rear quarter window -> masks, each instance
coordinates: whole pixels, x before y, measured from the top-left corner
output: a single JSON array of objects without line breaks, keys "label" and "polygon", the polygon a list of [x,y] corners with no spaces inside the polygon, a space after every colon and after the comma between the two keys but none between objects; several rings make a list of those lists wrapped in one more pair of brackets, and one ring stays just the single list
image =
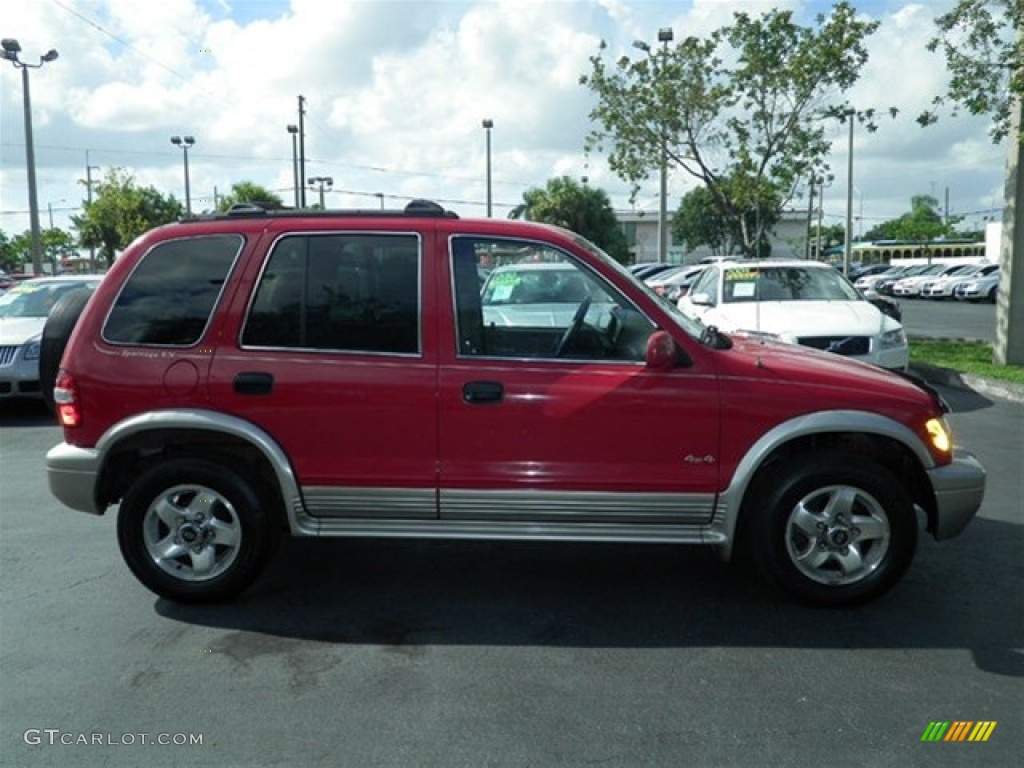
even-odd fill
[{"label": "rear quarter window", "polygon": [[144,255],[124,285],[107,318],[102,335],[107,342],[118,344],[142,344],[168,346],[191,346],[200,340],[221,294],[231,268],[244,242],[240,235],[217,235],[168,241],[157,245]]}]

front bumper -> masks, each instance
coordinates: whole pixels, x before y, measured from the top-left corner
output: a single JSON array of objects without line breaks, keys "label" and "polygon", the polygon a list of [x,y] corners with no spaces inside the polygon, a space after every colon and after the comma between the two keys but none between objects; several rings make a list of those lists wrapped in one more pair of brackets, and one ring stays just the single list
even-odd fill
[{"label": "front bumper", "polygon": [[25,356],[28,345],[22,345],[16,348],[8,346],[0,349],[0,398],[7,397],[32,397],[37,398],[41,396],[39,376],[39,366],[38,357],[26,361]]},{"label": "front bumper", "polygon": [[105,510],[97,505],[95,490],[99,472],[100,462],[99,455],[95,450],[82,448],[62,442],[50,450],[46,456],[46,465],[48,481],[51,492],[61,503],[73,509],[101,516]]},{"label": "front bumper", "polygon": [[973,455],[961,449],[955,449],[952,464],[928,470],[928,474],[936,500],[936,515],[933,534],[937,541],[953,537],[961,533],[979,510],[984,496],[985,486],[985,470]]}]

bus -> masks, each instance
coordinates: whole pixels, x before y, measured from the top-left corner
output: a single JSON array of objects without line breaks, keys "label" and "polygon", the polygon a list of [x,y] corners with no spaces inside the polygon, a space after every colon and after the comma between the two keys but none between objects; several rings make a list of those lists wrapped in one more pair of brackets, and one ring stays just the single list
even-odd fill
[{"label": "bus", "polygon": [[[895,266],[934,263],[982,263],[986,255],[985,242],[966,239],[947,239],[938,241],[904,240],[881,240],[869,242],[856,242],[852,244],[850,262],[865,265],[887,263]],[[824,251],[825,259],[830,262],[842,262],[843,246],[835,246]]]}]

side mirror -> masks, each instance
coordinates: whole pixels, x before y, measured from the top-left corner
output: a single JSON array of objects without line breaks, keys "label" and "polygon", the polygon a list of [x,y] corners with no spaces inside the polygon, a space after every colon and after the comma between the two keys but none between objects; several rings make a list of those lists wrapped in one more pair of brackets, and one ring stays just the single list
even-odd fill
[{"label": "side mirror", "polygon": [[647,368],[660,371],[667,371],[675,368],[680,358],[679,350],[673,338],[666,331],[656,331],[650,335],[647,341],[645,360]]},{"label": "side mirror", "polygon": [[712,306],[712,300],[710,295],[702,292],[703,293],[690,294],[688,297],[691,304],[701,306]]}]

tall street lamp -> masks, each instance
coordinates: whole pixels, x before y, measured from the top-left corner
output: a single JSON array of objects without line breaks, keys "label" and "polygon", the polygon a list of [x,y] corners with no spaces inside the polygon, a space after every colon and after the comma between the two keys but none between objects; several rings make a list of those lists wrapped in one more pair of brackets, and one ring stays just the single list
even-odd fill
[{"label": "tall street lamp", "polygon": [[325,187],[332,187],[334,182],[332,177],[324,177],[318,176],[316,177],[311,177],[308,181],[310,187],[319,186],[319,201],[321,210],[325,210]]},{"label": "tall street lamp", "polygon": [[2,47],[2,58],[10,61],[15,68],[22,71],[24,114],[24,127],[26,146],[26,156],[29,196],[31,241],[31,251],[34,274],[42,274],[42,253],[36,181],[34,147],[32,128],[29,76],[28,70],[41,68],[45,63],[52,62],[58,58],[58,53],[54,48],[41,56],[38,64],[34,65],[20,61],[18,54],[22,51],[17,39],[5,38],[0,43]]},{"label": "tall street lamp", "polygon": [[299,179],[298,150],[297,141],[299,130],[297,125],[289,124],[287,128],[288,133],[292,135],[293,175],[293,180],[295,201],[294,205],[296,209],[300,208],[300,186]]},{"label": "tall street lamp", "polygon": [[[664,126],[660,126],[660,179],[659,202],[658,235],[658,261],[667,262],[668,240],[667,211],[667,141]],[[662,43],[662,68],[668,55],[668,43],[674,39],[673,29],[669,27],[663,27],[658,30],[658,41]],[[650,55],[651,51],[650,45],[643,41],[638,40],[633,43],[634,47],[639,49]]]},{"label": "tall street lamp", "polygon": [[849,278],[849,271],[852,242],[853,198],[853,146],[855,110],[849,109],[844,113],[849,123],[848,156],[847,197],[843,262],[843,275]]},{"label": "tall street lamp", "polygon": [[492,218],[492,184],[491,161],[491,132],[494,124],[492,119],[487,118],[482,120],[482,126],[485,130],[486,136],[486,214],[488,218]]},{"label": "tall street lamp", "polygon": [[190,181],[188,157],[188,151],[195,143],[194,137],[190,136],[181,137],[176,135],[171,137],[171,143],[182,148],[184,155],[184,174],[185,186],[186,214],[191,217],[190,190]]},{"label": "tall street lamp", "polygon": [[[53,202],[59,203],[68,202],[64,197],[55,201],[49,201],[47,205],[48,210],[49,228],[52,232],[54,228],[53,213]],[[52,273],[55,277],[58,273],[58,263],[56,249],[50,252],[51,267]]]}]

